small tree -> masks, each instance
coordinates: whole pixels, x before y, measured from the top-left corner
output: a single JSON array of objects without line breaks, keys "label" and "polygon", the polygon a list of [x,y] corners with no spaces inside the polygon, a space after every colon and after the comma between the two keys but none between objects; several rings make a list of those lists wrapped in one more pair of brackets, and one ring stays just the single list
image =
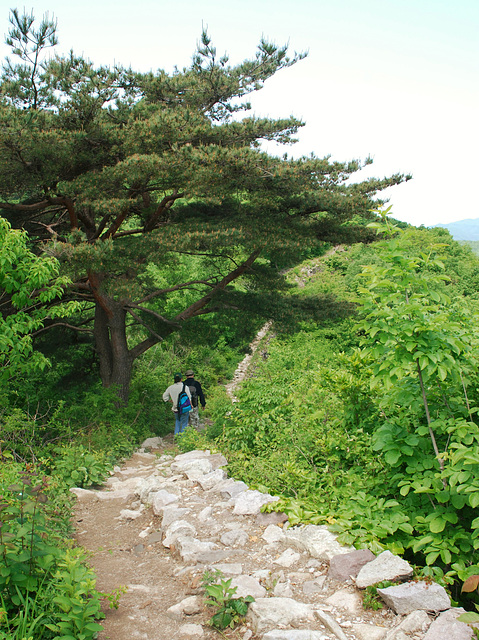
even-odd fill
[{"label": "small tree", "polygon": [[[29,250],[27,234],[23,231],[13,230],[5,219],[0,217],[0,380],[5,380],[17,375],[24,375],[35,369],[43,369],[48,362],[40,353],[33,350],[31,334],[44,325],[45,320],[49,313],[45,305],[62,296],[65,287],[69,282],[67,278],[58,276],[60,266],[57,260],[48,256],[37,256]],[[56,315],[63,313],[58,306],[55,310]]]}]

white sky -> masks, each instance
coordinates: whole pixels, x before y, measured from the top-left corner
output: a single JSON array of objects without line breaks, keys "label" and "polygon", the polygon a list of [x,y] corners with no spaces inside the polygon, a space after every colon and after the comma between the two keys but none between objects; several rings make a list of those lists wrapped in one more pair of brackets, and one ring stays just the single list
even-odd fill
[{"label": "white sky", "polygon": [[[281,149],[296,156],[314,154],[320,157],[330,154],[337,161],[373,156],[374,164],[361,173],[378,177],[398,172],[413,174],[413,180],[387,191],[394,217],[420,226],[479,217],[475,188],[479,142],[478,108],[479,104],[479,0],[244,0],[235,3],[216,0],[60,0],[31,1],[21,5],[9,4],[35,13],[39,20],[47,10],[58,19],[59,52],[82,53],[98,65],[118,63],[142,71],[188,66],[204,24],[220,56],[227,51],[233,64],[253,55],[262,34],[279,45],[288,42],[292,50],[309,50],[309,57],[271,79],[262,91],[250,98],[258,116],[285,117],[293,115],[305,121],[297,146]],[[0,33],[8,32],[8,5],[0,14]],[[3,39],[0,44],[0,58],[10,53]]]}]

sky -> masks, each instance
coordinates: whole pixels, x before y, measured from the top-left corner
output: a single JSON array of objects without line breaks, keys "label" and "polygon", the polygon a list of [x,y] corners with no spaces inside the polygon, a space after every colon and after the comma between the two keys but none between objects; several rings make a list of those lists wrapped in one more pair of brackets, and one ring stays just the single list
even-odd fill
[{"label": "sky", "polygon": [[[396,173],[412,174],[412,180],[383,192],[389,200],[394,218],[419,226],[479,218],[479,207],[476,196],[479,141],[479,0],[276,0],[243,0],[239,3],[216,0],[84,0],[80,3],[70,0],[26,1],[19,6],[11,2],[0,14],[0,32],[5,35],[9,28],[9,7],[33,12],[39,20],[47,11],[58,20],[59,53],[83,54],[98,65],[120,64],[141,71],[188,67],[203,28],[207,29],[219,56],[228,52],[232,64],[254,56],[261,36],[280,45],[288,43],[291,51],[308,51],[307,58],[273,76],[261,91],[250,97],[255,115],[276,118],[294,116],[304,121],[296,146],[268,149],[271,153],[328,156],[337,162],[372,157],[374,163],[359,173],[357,178],[382,177]],[[0,58],[11,53],[1,38]]]}]

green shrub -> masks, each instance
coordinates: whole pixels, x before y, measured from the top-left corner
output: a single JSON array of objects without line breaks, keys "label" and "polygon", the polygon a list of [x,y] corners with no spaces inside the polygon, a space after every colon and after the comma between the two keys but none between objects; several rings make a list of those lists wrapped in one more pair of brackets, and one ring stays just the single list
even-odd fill
[{"label": "green shrub", "polygon": [[53,464],[53,472],[69,487],[88,487],[102,484],[112,466],[107,452],[96,452],[90,451],[80,444],[72,444],[70,445],[61,447],[56,450],[57,455]]}]

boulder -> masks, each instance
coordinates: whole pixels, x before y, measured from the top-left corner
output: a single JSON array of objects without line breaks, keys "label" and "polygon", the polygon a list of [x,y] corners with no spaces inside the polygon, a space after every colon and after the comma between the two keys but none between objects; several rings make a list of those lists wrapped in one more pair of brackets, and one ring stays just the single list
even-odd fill
[{"label": "boulder", "polygon": [[259,513],[262,506],[271,502],[278,501],[280,497],[274,497],[269,494],[262,493],[256,490],[251,490],[242,491],[236,498],[233,498],[234,504],[233,514],[238,515],[253,515]]},{"label": "boulder", "polygon": [[335,556],[331,559],[328,572],[328,578],[335,581],[346,582],[352,578],[356,578],[361,568],[368,563],[375,559],[375,555],[368,549],[359,549],[351,552]]},{"label": "boulder", "polygon": [[284,533],[282,529],[274,524],[270,524],[265,530],[261,537],[269,544],[273,544],[282,541],[284,537]]},{"label": "boulder", "polygon": [[404,579],[411,577],[413,573],[412,567],[404,560],[388,551],[384,551],[373,560],[362,567],[359,572],[356,579],[356,586],[359,588],[365,588],[383,581],[392,581]]},{"label": "boulder", "polygon": [[297,625],[301,623],[315,620],[311,606],[304,603],[298,602],[291,598],[273,597],[271,598],[259,598],[249,606],[248,610],[247,619],[251,622],[253,630],[258,635],[279,625]]},{"label": "boulder", "polygon": [[249,536],[247,532],[242,529],[238,528],[227,532],[222,535],[220,539],[221,543],[226,546],[235,547],[244,547],[249,541]]},{"label": "boulder", "polygon": [[343,610],[353,615],[358,615],[363,609],[361,595],[356,591],[350,591],[347,589],[338,590],[326,599],[327,604]]},{"label": "boulder", "polygon": [[200,458],[186,459],[178,461],[178,456],[177,456],[174,463],[171,464],[171,469],[173,472],[182,474],[190,479],[196,479],[201,476],[209,473],[213,470],[211,465],[207,458]]},{"label": "boulder", "polygon": [[456,608],[444,612],[439,615],[430,626],[423,640],[471,640],[473,637],[473,631],[467,624],[457,621],[457,617],[462,613],[464,613],[464,609]]},{"label": "boulder", "polygon": [[241,575],[232,579],[231,586],[232,588],[236,587],[236,591],[232,598],[242,598],[247,596],[251,596],[254,598],[261,598],[266,596],[266,590],[259,582],[256,578],[246,575]]},{"label": "boulder", "polygon": [[194,615],[201,612],[203,609],[203,604],[202,599],[198,596],[192,596],[186,598],[179,603],[176,604],[167,609],[166,614],[169,617],[175,620],[181,620],[184,615]]},{"label": "boulder", "polygon": [[163,445],[163,441],[161,437],[152,437],[145,439],[141,445],[142,450],[143,449],[155,449],[159,448]]},{"label": "boulder", "polygon": [[438,584],[433,582],[429,583],[423,582],[410,582],[389,587],[382,589],[378,589],[378,593],[388,606],[398,614],[405,615],[417,610],[437,611],[443,611],[451,608],[451,601],[444,588]]},{"label": "boulder", "polygon": [[212,466],[213,470],[217,470],[221,467],[229,465],[227,460],[222,454],[218,453],[217,454],[213,454],[208,457],[208,460]]},{"label": "boulder", "polygon": [[179,500],[179,496],[164,490],[159,490],[153,494],[152,503],[152,508],[154,515],[161,515],[163,511],[164,507]]},{"label": "boulder", "polygon": [[338,543],[337,538],[325,525],[307,525],[289,529],[284,533],[283,544],[302,550],[306,550],[313,558],[317,558],[324,562],[329,562],[334,556],[351,552],[353,549],[350,547],[345,547]]},{"label": "boulder", "polygon": [[184,520],[177,520],[170,524],[167,528],[165,532],[165,538],[162,545],[169,549],[174,544],[179,536],[188,536],[193,537],[196,533],[195,527],[186,521]]},{"label": "boulder", "polygon": [[204,632],[202,626],[198,624],[184,624],[179,627],[178,631],[180,636],[191,638],[200,638],[204,636]]},{"label": "boulder", "polygon": [[217,487],[220,492],[222,498],[226,500],[233,498],[237,496],[241,493],[248,490],[248,486],[244,482],[240,481],[236,481],[229,479]]},{"label": "boulder", "polygon": [[426,612],[422,610],[417,610],[406,616],[396,627],[395,627],[386,634],[385,640],[401,640],[402,636],[407,637],[406,634],[414,634],[425,633],[431,624],[431,620]]},{"label": "boulder", "polygon": [[179,520],[186,514],[190,513],[191,509],[187,508],[181,508],[177,507],[175,503],[171,505],[164,506],[162,511],[163,515],[161,525],[162,529],[164,530],[170,525],[177,520]]},{"label": "boulder", "polygon": [[[201,541],[191,536],[185,536],[179,535],[175,542],[181,557],[183,561],[187,563],[208,562],[215,560],[218,554],[211,553],[218,550],[218,545],[209,541]],[[222,557],[217,558],[222,560]]]},{"label": "boulder", "polygon": [[226,473],[221,469],[216,469],[197,478],[198,483],[204,491],[210,490],[221,482],[226,478]]},{"label": "boulder", "polygon": [[364,623],[357,623],[352,625],[352,628],[357,639],[358,640],[384,640],[387,632],[386,628]]},{"label": "boulder", "polygon": [[274,564],[278,564],[278,565],[283,567],[288,568],[298,563],[301,557],[300,553],[296,552],[291,549],[286,549],[275,561],[274,559]]}]

